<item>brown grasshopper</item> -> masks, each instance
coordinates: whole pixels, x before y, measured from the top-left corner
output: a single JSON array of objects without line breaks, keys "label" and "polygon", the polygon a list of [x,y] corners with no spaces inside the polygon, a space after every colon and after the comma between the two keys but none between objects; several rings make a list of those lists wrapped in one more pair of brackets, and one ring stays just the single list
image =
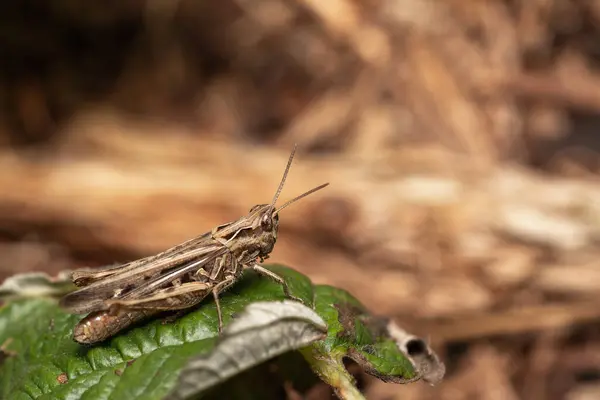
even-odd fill
[{"label": "brown grasshopper", "polygon": [[120,265],[96,269],[82,269],[74,271],[71,278],[74,284],[82,288],[63,296],[60,305],[69,312],[79,314],[90,313],[74,327],[73,339],[82,344],[93,344],[103,341],[136,322],[162,312],[174,310],[184,310],[198,304],[208,295],[212,293],[216,304],[219,324],[218,329],[222,333],[223,323],[219,300],[219,295],[239,279],[245,269],[252,269],[259,274],[270,278],[281,284],[285,295],[294,300],[284,279],[258,264],[269,257],[277,238],[280,211],[300,199],[328,185],[322,184],[290,200],[276,209],[275,204],[282,190],[296,150],[294,146],[278,188],[270,204],[259,204],[251,208],[248,214],[235,221],[218,226],[211,231],[155,255]]}]

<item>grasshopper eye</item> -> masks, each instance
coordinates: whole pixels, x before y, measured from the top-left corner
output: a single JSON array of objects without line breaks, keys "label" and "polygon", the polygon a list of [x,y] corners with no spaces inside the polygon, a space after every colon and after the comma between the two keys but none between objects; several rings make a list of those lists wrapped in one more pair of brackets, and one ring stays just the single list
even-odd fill
[{"label": "grasshopper eye", "polygon": [[261,227],[266,230],[270,230],[272,227],[272,220],[270,215],[266,214],[261,218]]}]

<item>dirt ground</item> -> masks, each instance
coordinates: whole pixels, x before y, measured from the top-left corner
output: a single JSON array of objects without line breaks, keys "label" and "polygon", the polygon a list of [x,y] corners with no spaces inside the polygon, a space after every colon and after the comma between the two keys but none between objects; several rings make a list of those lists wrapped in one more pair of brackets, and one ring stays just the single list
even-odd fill
[{"label": "dirt ground", "polygon": [[270,261],[288,264],[315,280],[345,288],[377,313],[394,317],[400,324],[427,338],[448,366],[446,379],[439,385],[390,385],[366,378],[365,393],[371,400],[550,399],[589,400],[600,398],[600,154],[600,0],[467,1],[395,0],[226,0],[221,2],[129,0],[85,4],[68,0],[44,3],[26,1],[0,7],[0,279],[15,273],[44,270],[53,273],[64,269],[126,261],[156,252],[245,214],[253,204],[270,202],[294,143],[299,150],[281,199],[285,200],[325,181],[332,185],[283,211],[279,241]]}]

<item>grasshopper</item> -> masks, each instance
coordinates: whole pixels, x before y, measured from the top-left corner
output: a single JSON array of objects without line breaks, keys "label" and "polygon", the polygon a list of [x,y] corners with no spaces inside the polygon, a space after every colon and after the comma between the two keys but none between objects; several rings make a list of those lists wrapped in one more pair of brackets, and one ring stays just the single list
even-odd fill
[{"label": "grasshopper", "polygon": [[288,174],[296,149],[296,145],[291,154],[277,190],[270,204],[259,204],[251,208],[248,214],[235,221],[218,226],[208,232],[173,247],[158,254],[123,264],[96,269],[80,269],[73,272],[71,279],[80,289],[65,295],[60,301],[60,305],[70,313],[87,314],[74,328],[73,339],[79,343],[89,345],[104,341],[132,324],[162,312],[176,310],[180,312],[196,305],[211,293],[216,304],[219,334],[223,328],[223,320],[218,296],[237,281],[245,270],[250,269],[279,283],[288,298],[299,300],[292,295],[284,279],[260,265],[269,255],[273,249],[277,238],[280,211],[300,199],[325,187],[328,183],[316,187],[294,198],[277,208],[275,206]]}]

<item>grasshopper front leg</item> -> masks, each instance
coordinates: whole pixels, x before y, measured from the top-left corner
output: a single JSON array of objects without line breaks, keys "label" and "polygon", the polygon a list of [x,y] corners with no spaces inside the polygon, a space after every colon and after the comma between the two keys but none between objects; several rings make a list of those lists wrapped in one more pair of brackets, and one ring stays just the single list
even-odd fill
[{"label": "grasshopper front leg", "polygon": [[253,264],[252,269],[261,275],[269,278],[275,281],[282,286],[283,291],[285,296],[291,299],[299,302],[304,303],[303,300],[291,294],[289,287],[286,281],[281,277],[275,273],[265,268],[258,264]]}]

